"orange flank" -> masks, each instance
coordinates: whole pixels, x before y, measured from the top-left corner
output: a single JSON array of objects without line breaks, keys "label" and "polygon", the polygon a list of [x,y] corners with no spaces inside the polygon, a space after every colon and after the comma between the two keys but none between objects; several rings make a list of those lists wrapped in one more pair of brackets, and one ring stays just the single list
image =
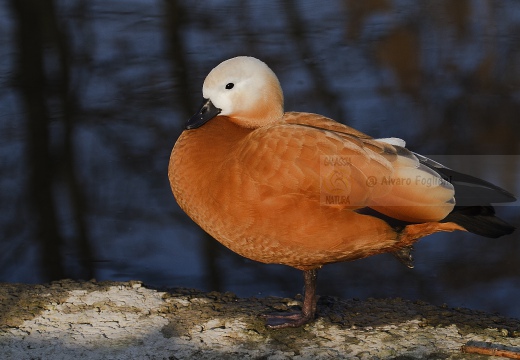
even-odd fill
[{"label": "orange flank", "polygon": [[[385,252],[392,252],[402,259],[414,242],[425,236],[441,231],[470,231],[484,236],[497,237],[512,232],[514,228],[496,217],[489,203],[460,207],[457,201],[458,188],[468,182],[446,181],[458,173],[406,149],[401,139],[374,139],[354,129],[317,114],[290,112],[284,113],[282,91],[276,75],[261,61],[251,57],[238,57],[223,62],[211,71],[203,85],[204,102],[199,112],[192,117],[173,148],[168,173],[173,193],[179,205],[198,225],[229,249],[247,258],[265,263],[285,264],[304,271],[306,290],[302,313],[267,315],[267,325],[275,328],[302,325],[314,318],[316,305],[315,291],[316,271],[325,264],[358,259]],[[497,201],[514,201],[512,194],[486,182],[497,195]]]}]

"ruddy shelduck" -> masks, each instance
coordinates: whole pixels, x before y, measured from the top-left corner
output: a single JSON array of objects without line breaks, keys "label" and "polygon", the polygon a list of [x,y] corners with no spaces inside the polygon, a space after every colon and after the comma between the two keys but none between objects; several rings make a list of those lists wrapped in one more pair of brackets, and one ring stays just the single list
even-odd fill
[{"label": "ruddy shelduck", "polygon": [[203,103],[200,109],[188,122],[171,153],[168,175],[173,193],[180,207],[204,230],[231,250],[247,258],[265,263],[284,264],[302,270],[304,274],[305,293],[301,313],[267,315],[267,325],[272,328],[296,327],[313,320],[316,310],[316,289],[317,271],[325,264],[358,259],[386,252],[392,253],[407,266],[412,267],[411,245],[422,237],[438,232],[460,230],[494,238],[514,232],[514,227],[495,216],[491,203],[515,201],[514,195],[486,181],[456,172],[430,159],[407,150],[404,141],[397,138],[375,139],[359,131],[320,115],[310,113],[284,112],[282,91],[277,77],[265,63],[253,57],[240,56],[222,62],[209,73],[203,84]]}]

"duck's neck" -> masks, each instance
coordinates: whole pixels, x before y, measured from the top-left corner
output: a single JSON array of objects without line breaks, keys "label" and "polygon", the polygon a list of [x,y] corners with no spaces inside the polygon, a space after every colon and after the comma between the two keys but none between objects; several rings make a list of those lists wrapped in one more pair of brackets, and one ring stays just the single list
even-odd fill
[{"label": "duck's neck", "polygon": [[261,88],[254,100],[248,101],[247,106],[241,106],[239,112],[230,116],[230,120],[241,126],[253,129],[270,125],[280,121],[283,117],[284,113],[283,101],[283,94],[278,81],[275,77],[268,81],[266,86]]}]

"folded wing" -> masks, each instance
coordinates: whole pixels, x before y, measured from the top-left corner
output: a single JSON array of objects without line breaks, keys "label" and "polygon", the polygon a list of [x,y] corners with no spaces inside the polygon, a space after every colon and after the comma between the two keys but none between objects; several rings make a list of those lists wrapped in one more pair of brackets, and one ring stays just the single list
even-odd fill
[{"label": "folded wing", "polygon": [[272,126],[255,130],[237,151],[234,156],[239,162],[249,164],[243,168],[254,182],[263,199],[273,201],[281,195],[294,194],[317,202],[317,206],[333,206],[351,209],[370,207],[388,216],[401,220],[413,222],[438,221],[447,216],[455,205],[453,186],[432,169],[420,163],[419,159],[411,152],[397,144],[405,144],[398,139],[385,139],[377,140],[356,130],[319,115],[298,113],[287,113],[283,122]]}]

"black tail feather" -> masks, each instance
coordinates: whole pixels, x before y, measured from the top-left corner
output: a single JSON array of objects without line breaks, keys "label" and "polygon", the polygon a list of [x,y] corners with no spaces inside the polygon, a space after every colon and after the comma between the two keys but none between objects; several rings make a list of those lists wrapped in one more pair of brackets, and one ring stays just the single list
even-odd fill
[{"label": "black tail feather", "polygon": [[414,153],[420,162],[436,172],[445,180],[451,183],[455,190],[455,196],[457,205],[466,207],[473,206],[486,206],[493,203],[499,203],[516,202],[515,196],[506,190],[482,179],[466,174],[461,173],[448,168],[441,164],[420,154]]},{"label": "black tail feather", "polygon": [[420,162],[438,173],[444,179],[448,181],[453,185],[455,192],[455,200],[457,204],[453,210],[442,222],[453,222],[463,227],[470,232],[486,237],[495,238],[512,233],[515,229],[515,227],[495,216],[495,211],[491,204],[496,203],[516,202],[515,196],[503,189],[493,184],[481,179],[466,174],[460,173],[448,168],[441,164],[421,155],[414,153],[418,158]]},{"label": "black tail feather", "polygon": [[503,220],[495,216],[495,212],[493,206],[470,206],[468,207],[456,206],[452,212],[447,217],[442,220],[442,222],[453,222],[463,227],[468,231],[479,235],[491,238],[497,238],[501,236],[511,234],[516,228]]},{"label": "black tail feather", "polygon": [[500,203],[515,202],[516,198],[506,190],[484,180],[446,168],[437,169],[433,169],[440,174],[443,178],[451,183],[455,189],[455,196],[457,205],[464,206],[478,206],[487,205],[493,203]]}]

